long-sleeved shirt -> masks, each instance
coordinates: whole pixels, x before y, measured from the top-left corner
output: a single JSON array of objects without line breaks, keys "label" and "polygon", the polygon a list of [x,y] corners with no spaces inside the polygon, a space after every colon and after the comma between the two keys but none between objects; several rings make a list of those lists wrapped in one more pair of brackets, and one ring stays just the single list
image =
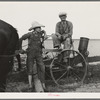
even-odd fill
[{"label": "long-sleeved shirt", "polygon": [[40,52],[41,52],[42,48],[41,49],[41,44],[42,46],[41,41],[43,33],[39,32],[41,33],[36,33],[34,30],[33,32],[29,32],[29,33],[23,35],[20,39],[20,40],[24,40],[28,39],[28,49],[31,53]]},{"label": "long-sleeved shirt", "polygon": [[69,34],[68,35],[72,36],[73,32],[73,24],[69,21],[63,21],[65,22],[61,21],[57,23],[56,26],[55,32],[60,34],[63,35]]}]

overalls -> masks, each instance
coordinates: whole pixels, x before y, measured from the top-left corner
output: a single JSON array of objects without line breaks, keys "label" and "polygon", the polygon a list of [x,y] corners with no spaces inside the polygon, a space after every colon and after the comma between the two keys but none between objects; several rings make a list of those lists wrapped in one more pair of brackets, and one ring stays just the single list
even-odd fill
[{"label": "overalls", "polygon": [[[29,43],[28,47],[27,51],[28,49],[27,56],[27,64],[28,74],[31,75],[33,74],[34,75],[38,73],[39,79],[40,77],[41,82],[43,82],[44,84],[45,78],[45,67],[43,61],[42,55],[41,40],[41,35],[42,37],[41,33],[37,33],[33,32],[32,33],[28,39],[28,43],[29,41],[28,45]],[[38,69],[38,72],[37,71]]]}]

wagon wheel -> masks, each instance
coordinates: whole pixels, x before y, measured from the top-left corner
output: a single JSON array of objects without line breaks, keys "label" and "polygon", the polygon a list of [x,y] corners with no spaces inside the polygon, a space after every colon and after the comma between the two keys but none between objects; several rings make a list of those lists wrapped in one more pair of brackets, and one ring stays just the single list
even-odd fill
[{"label": "wagon wheel", "polygon": [[60,52],[61,53],[57,55],[59,56],[54,57],[54,58],[51,63],[50,68],[50,70],[51,76],[53,80],[57,85],[58,87],[65,88],[75,88],[80,86],[83,82],[86,76],[87,72],[87,64],[85,59],[82,54],[74,50],[62,50],[64,51]]}]

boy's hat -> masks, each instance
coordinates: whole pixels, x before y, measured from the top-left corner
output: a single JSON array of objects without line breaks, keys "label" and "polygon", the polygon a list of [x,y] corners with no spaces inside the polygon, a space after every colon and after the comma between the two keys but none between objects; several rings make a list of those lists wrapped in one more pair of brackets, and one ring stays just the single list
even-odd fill
[{"label": "boy's hat", "polygon": [[33,22],[32,23],[32,27],[28,30],[30,31],[35,28],[40,27],[45,27],[45,26],[41,24],[36,21],[35,21]]}]

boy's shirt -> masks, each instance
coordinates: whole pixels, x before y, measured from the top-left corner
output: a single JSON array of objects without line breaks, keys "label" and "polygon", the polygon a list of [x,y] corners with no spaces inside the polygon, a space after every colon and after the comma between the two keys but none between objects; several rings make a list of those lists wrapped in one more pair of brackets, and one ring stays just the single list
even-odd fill
[{"label": "boy's shirt", "polygon": [[23,35],[21,39],[23,40],[28,39],[28,50],[27,48],[28,52],[33,52],[33,53],[37,52],[41,52],[42,50],[41,45],[41,41],[43,33],[39,32],[41,33],[35,33],[37,32],[33,31],[28,33],[24,35]]}]

